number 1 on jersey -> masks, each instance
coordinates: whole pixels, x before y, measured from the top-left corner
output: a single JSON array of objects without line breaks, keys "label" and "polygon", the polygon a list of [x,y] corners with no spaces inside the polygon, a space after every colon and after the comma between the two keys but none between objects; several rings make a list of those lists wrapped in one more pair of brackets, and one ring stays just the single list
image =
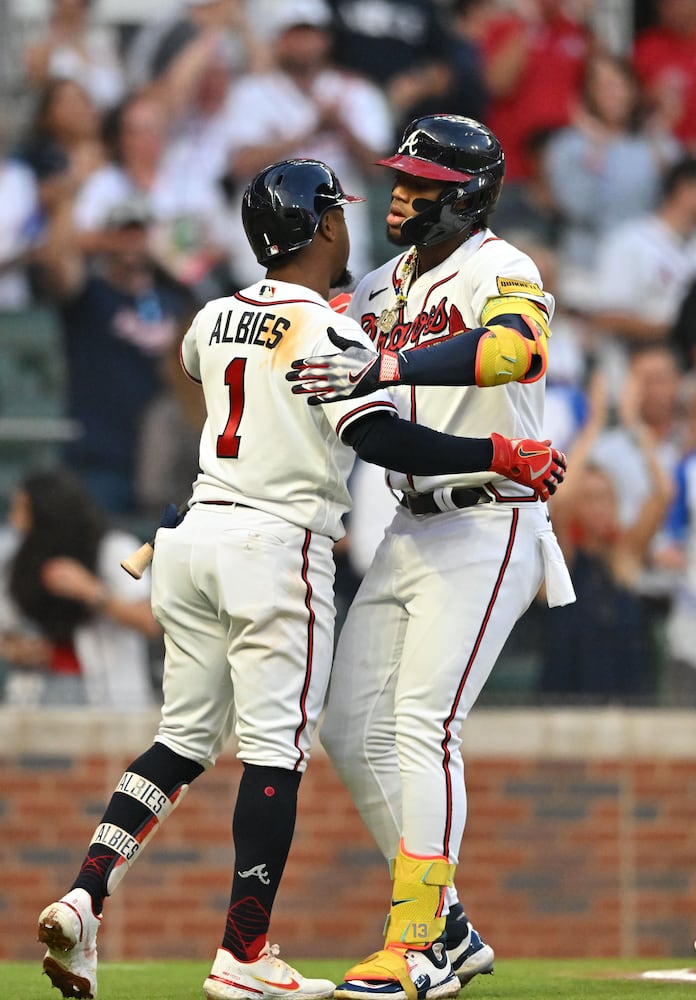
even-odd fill
[{"label": "number 1 on jersey", "polygon": [[247,358],[234,358],[226,368],[224,380],[229,390],[230,411],[224,431],[217,439],[217,456],[221,458],[237,458],[240,444],[240,438],[237,433],[244,406],[244,373]]}]

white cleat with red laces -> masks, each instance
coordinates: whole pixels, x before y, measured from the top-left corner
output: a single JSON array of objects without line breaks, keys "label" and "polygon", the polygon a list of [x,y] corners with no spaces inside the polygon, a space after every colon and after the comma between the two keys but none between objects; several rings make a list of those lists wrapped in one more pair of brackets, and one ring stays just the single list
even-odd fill
[{"label": "white cleat with red laces", "polygon": [[272,1000],[279,997],[293,996],[306,1000],[320,1000],[331,997],[336,985],[328,980],[307,978],[278,957],[279,947],[267,943],[257,958],[250,962],[240,961],[226,949],[219,948],[211,971],[204,983],[203,989],[207,1000]]},{"label": "white cleat with red laces", "polygon": [[43,960],[43,969],[55,987],[59,989],[64,997],[79,1000],[89,1000],[97,995],[97,956],[96,937],[102,916],[94,914],[90,895],[84,889],[74,889],[59,900],[46,907],[39,916],[38,927],[38,940],[49,948]]}]

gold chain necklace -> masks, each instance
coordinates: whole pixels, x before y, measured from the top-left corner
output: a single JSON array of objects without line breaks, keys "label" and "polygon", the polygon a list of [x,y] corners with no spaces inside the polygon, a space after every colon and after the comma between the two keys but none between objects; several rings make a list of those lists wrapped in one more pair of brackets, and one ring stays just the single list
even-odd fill
[{"label": "gold chain necklace", "polygon": [[393,306],[382,311],[378,320],[378,328],[383,333],[389,333],[393,328],[398,318],[400,308],[407,302],[406,286],[410,286],[411,277],[417,276],[418,264],[417,248],[413,247],[405,259],[401,268],[400,273],[395,280],[396,299]]}]

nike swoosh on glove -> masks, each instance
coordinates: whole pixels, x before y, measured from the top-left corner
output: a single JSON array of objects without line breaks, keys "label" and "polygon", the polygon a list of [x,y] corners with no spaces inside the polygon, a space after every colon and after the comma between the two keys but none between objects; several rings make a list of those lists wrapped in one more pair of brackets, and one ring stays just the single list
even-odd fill
[{"label": "nike swoosh on glove", "polygon": [[309,405],[340,401],[368,395],[384,385],[395,384],[400,380],[399,353],[386,351],[379,354],[357,342],[339,335],[333,327],[327,327],[328,340],[342,351],[338,354],[315,356],[294,361],[285,377],[288,381],[296,383],[292,388],[292,393],[309,395]]},{"label": "nike swoosh on glove", "polygon": [[567,459],[564,453],[552,447],[550,439],[539,441],[532,439],[510,439],[494,432],[490,437],[493,444],[494,454],[490,470],[533,489],[538,497],[545,502],[554,494],[564,478],[567,465]]}]

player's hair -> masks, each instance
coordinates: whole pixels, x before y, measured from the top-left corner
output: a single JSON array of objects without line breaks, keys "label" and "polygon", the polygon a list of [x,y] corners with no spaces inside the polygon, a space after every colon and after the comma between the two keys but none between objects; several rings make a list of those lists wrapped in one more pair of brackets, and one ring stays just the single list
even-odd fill
[{"label": "player's hair", "polygon": [[9,594],[21,611],[40,628],[46,637],[55,642],[65,642],[71,639],[75,628],[92,617],[93,613],[83,602],[52,595],[41,582],[42,569],[47,560],[61,555],[75,559],[92,572],[96,572],[99,545],[108,528],[106,517],[94,503],[81,481],[69,471],[60,470],[32,472],[20,482],[17,489],[26,493],[30,506],[31,526],[11,561],[9,579]]}]

